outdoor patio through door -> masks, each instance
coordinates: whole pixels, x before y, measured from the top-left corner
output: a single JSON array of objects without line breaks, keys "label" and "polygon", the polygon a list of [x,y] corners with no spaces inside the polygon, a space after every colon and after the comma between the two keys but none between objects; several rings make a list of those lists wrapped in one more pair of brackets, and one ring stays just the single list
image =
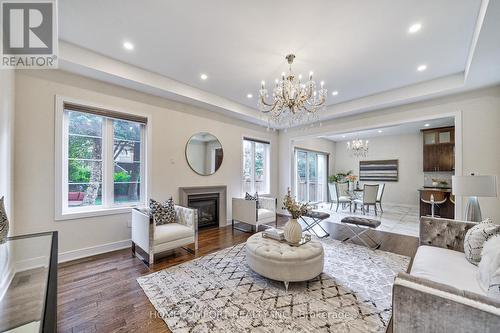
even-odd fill
[{"label": "outdoor patio through door", "polygon": [[295,178],[295,195],[299,201],[315,203],[327,201],[327,165],[328,155],[324,153],[311,151],[303,149],[295,149],[295,169],[296,173]]}]

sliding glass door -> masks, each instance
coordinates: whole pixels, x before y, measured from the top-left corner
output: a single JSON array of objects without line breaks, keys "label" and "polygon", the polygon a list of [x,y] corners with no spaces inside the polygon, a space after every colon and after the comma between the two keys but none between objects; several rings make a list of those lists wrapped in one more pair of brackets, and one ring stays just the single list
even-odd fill
[{"label": "sliding glass door", "polygon": [[327,201],[327,154],[323,153],[300,149],[295,149],[295,195],[299,201],[310,202],[322,202]]}]

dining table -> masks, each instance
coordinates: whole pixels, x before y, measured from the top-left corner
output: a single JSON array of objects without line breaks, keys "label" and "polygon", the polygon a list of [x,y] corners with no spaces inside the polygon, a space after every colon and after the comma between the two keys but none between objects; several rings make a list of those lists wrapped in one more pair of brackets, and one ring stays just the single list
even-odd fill
[{"label": "dining table", "polygon": [[364,191],[362,188],[355,188],[351,190],[349,190],[349,195],[353,200],[356,199],[361,199]]}]

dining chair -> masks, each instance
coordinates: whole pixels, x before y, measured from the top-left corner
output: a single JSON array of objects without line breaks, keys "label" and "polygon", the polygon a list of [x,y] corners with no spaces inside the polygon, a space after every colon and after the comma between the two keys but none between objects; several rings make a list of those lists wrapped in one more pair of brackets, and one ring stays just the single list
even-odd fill
[{"label": "dining chair", "polygon": [[336,183],[335,183],[337,187],[339,196],[348,197],[350,197],[351,196],[349,192],[349,182],[338,182]]},{"label": "dining chair", "polygon": [[379,205],[381,213],[383,213],[382,203],[381,203],[384,192],[385,187],[385,183],[382,183],[381,185],[380,183],[377,194],[377,199],[376,201]]},{"label": "dining chair", "polygon": [[329,183],[328,185],[329,189],[331,206],[330,205],[330,210],[332,210],[334,202],[336,205],[336,213],[338,210],[338,208],[341,203],[343,207],[343,209],[347,203],[348,205],[351,213],[352,209],[351,205],[352,201],[350,197],[345,194],[347,193],[343,193],[339,190],[340,184],[336,183]]},{"label": "dining chair", "polygon": [[363,188],[363,195],[362,199],[357,199],[353,200],[354,206],[354,212],[356,212],[357,206],[357,205],[361,205],[362,211],[364,215],[368,212],[369,212],[369,208],[370,206],[374,206],[375,217],[376,215],[377,217],[377,196],[379,188],[379,184],[373,185],[371,185],[365,184]]}]

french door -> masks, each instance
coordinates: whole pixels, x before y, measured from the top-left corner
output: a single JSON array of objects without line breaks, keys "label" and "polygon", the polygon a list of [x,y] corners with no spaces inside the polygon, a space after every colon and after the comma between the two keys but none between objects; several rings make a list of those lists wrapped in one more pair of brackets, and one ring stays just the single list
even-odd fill
[{"label": "french door", "polygon": [[328,154],[301,149],[295,149],[295,196],[299,201],[308,202],[323,202],[327,201],[327,166]]}]

